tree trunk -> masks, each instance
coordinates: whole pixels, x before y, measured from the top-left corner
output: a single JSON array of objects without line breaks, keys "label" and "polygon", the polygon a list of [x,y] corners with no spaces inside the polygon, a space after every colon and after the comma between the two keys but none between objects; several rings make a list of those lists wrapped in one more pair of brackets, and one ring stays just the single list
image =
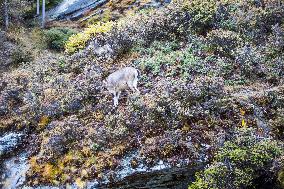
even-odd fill
[{"label": "tree trunk", "polygon": [[41,1],[37,0],[37,6],[36,4],[37,8],[37,15],[41,14],[40,13],[40,2]]},{"label": "tree trunk", "polygon": [[42,28],[45,28],[45,0],[42,0]]},{"label": "tree trunk", "polygon": [[8,30],[9,26],[9,20],[8,5],[8,0],[5,0],[4,3],[4,15],[5,29]]}]

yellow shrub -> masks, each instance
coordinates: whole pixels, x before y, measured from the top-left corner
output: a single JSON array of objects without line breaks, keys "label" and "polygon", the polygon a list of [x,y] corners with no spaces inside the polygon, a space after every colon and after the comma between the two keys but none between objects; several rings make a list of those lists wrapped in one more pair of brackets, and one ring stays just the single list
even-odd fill
[{"label": "yellow shrub", "polygon": [[73,53],[81,49],[83,49],[85,48],[87,43],[91,38],[100,33],[105,33],[111,30],[114,24],[114,22],[110,21],[111,22],[102,23],[100,22],[94,25],[92,25],[87,28],[82,32],[71,36],[65,45],[65,51],[68,53]]},{"label": "yellow shrub", "polygon": [[39,129],[38,127],[39,130],[43,129],[47,126],[50,121],[50,118],[46,116],[42,116],[38,124]]}]

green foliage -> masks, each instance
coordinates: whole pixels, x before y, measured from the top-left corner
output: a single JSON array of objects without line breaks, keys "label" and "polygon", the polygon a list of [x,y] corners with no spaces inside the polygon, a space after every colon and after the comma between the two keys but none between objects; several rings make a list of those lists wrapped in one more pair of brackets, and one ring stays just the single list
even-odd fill
[{"label": "green foliage", "polygon": [[247,45],[236,49],[237,50],[233,53],[236,60],[237,65],[240,70],[240,74],[242,78],[246,78],[253,79],[264,76],[264,72],[265,70],[261,68],[268,65],[266,61],[265,63],[265,55],[260,51],[262,50],[258,48],[253,46]]},{"label": "green foliage", "polygon": [[268,55],[269,59],[273,59],[279,57],[279,55],[284,53],[284,25],[281,25],[277,24],[272,27],[272,31],[268,38],[269,43],[268,44],[266,48],[266,52]]},{"label": "green foliage", "polygon": [[92,150],[96,152],[97,151],[101,150],[101,146],[99,144],[95,143],[92,145]]},{"label": "green foliage", "polygon": [[[36,9],[28,9],[24,11],[23,16],[24,19],[30,19],[34,18],[34,17],[36,13]],[[29,21],[27,24],[30,25]]]},{"label": "green foliage", "polygon": [[[46,3],[48,8],[51,7],[52,7],[62,2],[64,0],[46,0]],[[39,1],[42,2],[42,0]]]},{"label": "green foliage", "polygon": [[159,75],[169,77],[182,76],[180,77],[187,78],[190,73],[198,73],[198,74],[206,72],[206,69],[202,63],[201,57],[196,56],[194,51],[198,48],[197,46],[195,50],[192,43],[188,48],[184,49],[180,49],[180,45],[175,42],[161,42],[155,41],[150,47],[146,49],[142,49],[136,48],[136,50],[142,54],[145,54],[146,56],[142,58],[137,60],[136,63],[141,69],[141,70],[154,75]]},{"label": "green foliage", "polygon": [[[230,59],[224,58],[217,58],[214,56],[213,55],[213,60],[210,60],[216,62],[216,65],[218,69],[219,76],[220,76],[227,79],[230,78],[230,77],[234,71],[234,64]],[[211,57],[207,57],[207,59],[209,58]]]},{"label": "green foliage", "polygon": [[49,49],[58,50],[58,51],[63,50],[66,42],[69,38],[71,36],[77,33],[74,30],[66,28],[53,28],[46,31],[44,31],[44,36],[45,42],[46,42]]},{"label": "green foliage", "polygon": [[236,23],[239,31],[245,34],[248,40],[257,42],[263,40],[266,36],[271,30],[273,25],[279,23],[279,24],[283,23],[283,18],[284,14],[283,9],[283,5],[279,4],[280,1],[276,0],[269,0],[262,3],[261,5],[253,1],[240,1],[238,4],[238,9],[240,10],[235,17]]},{"label": "green foliage", "polygon": [[183,0],[183,8],[190,14],[191,18],[191,23],[190,21],[191,28],[192,30],[197,32],[198,33],[203,33],[207,31],[211,28],[213,27],[213,25],[217,8],[217,1],[215,0],[209,0],[205,1],[201,0],[195,0],[189,1],[185,0],[184,2]]},{"label": "green foliage", "polygon": [[281,169],[283,170],[280,170],[278,174],[278,178],[277,178],[279,182],[281,187],[284,188],[284,168]]},{"label": "green foliage", "polygon": [[209,165],[204,171],[196,175],[197,177],[196,181],[189,186],[190,189],[197,188],[214,188],[218,189],[227,188],[242,188],[251,186],[253,184],[253,180],[258,178],[262,176],[267,176],[271,174],[270,169],[274,160],[280,157],[283,153],[283,145],[272,139],[262,139],[257,137],[254,133],[254,129],[248,128],[244,128],[240,129],[237,129],[235,133],[233,138],[229,141],[225,142],[223,147],[219,150],[215,156],[214,162]]},{"label": "green foliage", "polygon": [[106,23],[104,22],[109,22],[111,19],[112,21],[111,16],[111,11],[107,9],[101,14],[98,14],[94,16],[93,16],[87,20],[82,23],[83,25],[88,27],[89,26],[96,25],[98,23],[102,22]]}]

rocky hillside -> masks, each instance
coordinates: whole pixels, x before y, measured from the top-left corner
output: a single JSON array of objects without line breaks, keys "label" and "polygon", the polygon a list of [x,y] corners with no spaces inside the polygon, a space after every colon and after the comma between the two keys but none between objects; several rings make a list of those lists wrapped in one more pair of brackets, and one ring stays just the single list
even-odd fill
[{"label": "rocky hillside", "polygon": [[[42,31],[34,30],[32,36],[38,36],[44,45],[36,48],[49,48],[32,55],[35,60],[22,61],[15,67],[2,73],[0,83],[0,129],[3,134],[20,133],[15,150],[7,150],[0,155],[3,172],[9,172],[9,158],[16,154],[23,159],[24,179],[13,185],[19,188],[45,186],[83,188],[220,188],[284,188],[284,153],[283,148],[284,124],[284,2],[276,0],[256,1],[223,0],[219,1],[211,0],[171,1],[157,8],[132,10],[115,19],[101,19],[86,23],[86,28],[67,29],[53,28]],[[140,70],[139,82],[140,96],[124,90],[117,108],[113,107],[112,97],[103,86],[102,82],[111,72],[126,66],[132,66]],[[0,179],[0,185],[6,187],[19,176],[11,174]],[[8,146],[4,140],[0,144],[0,152],[2,143]],[[109,1],[114,6],[120,4]],[[105,8],[114,14],[113,9]]]}]

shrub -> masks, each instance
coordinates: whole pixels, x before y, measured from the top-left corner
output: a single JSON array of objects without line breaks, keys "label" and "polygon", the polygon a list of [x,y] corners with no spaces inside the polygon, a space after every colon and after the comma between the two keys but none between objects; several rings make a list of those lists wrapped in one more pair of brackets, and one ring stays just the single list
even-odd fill
[{"label": "shrub", "polygon": [[[185,11],[182,10],[178,3],[173,5],[161,8],[157,10],[149,9],[146,11],[141,11],[134,14],[129,14],[125,17],[121,19],[115,24],[114,23],[111,30],[103,35],[97,35],[92,39],[100,44],[97,45],[102,46],[107,45],[111,47],[113,52],[111,58],[114,58],[123,53],[128,51],[139,43],[142,45],[147,46],[156,40],[161,40],[169,38],[173,39],[177,39],[186,38],[187,30],[188,26],[189,18]],[[73,52],[79,49],[71,45],[70,51]],[[79,47],[82,48],[86,45],[86,38]],[[79,34],[84,37],[84,34]],[[87,34],[87,40],[89,37]]]},{"label": "shrub", "polygon": [[24,50],[23,51],[23,47],[17,47],[12,53],[11,57],[13,65],[17,65],[21,63],[25,63],[29,62],[33,60],[32,53],[30,51]]},{"label": "shrub", "polygon": [[238,4],[238,11],[234,11],[237,13],[232,14],[232,19],[234,19],[236,23],[238,31],[246,35],[247,40],[252,41],[259,43],[263,42],[267,36],[271,31],[273,26],[278,23],[280,24],[283,23],[283,18],[284,14],[283,3],[279,6],[279,1],[275,0],[269,0],[264,2],[256,1],[240,1]]},{"label": "shrub", "polygon": [[283,155],[280,159],[280,166],[281,168],[278,172],[277,180],[278,180],[280,187],[284,188],[284,157]]},{"label": "shrub", "polygon": [[190,189],[203,188],[214,188],[218,189],[233,188],[243,188],[252,186],[253,182],[254,181],[261,177],[267,178],[266,182],[271,181],[273,173],[270,172],[273,165],[273,161],[278,158],[283,154],[283,145],[272,139],[267,139],[259,138],[255,133],[254,129],[248,128],[242,128],[236,130],[230,141],[226,141],[221,149],[217,153],[215,157],[215,161],[208,166],[205,170],[197,174],[197,180],[189,186]]},{"label": "shrub", "polygon": [[69,148],[73,145],[74,141],[79,140],[83,135],[82,125],[76,116],[72,116],[68,117],[62,121],[54,121],[50,123],[49,124],[46,128],[46,129],[51,131],[46,135],[43,138],[43,139],[42,145],[46,147],[41,149],[43,154],[47,157],[50,158],[58,157],[62,155],[67,152]]},{"label": "shrub", "polygon": [[65,44],[67,40],[68,40],[70,36],[75,34],[76,33],[74,30],[65,28],[53,28],[46,31],[44,31],[44,37],[46,42],[49,49],[59,50],[59,51],[64,49]]},{"label": "shrub", "polygon": [[284,50],[284,25],[281,25],[277,24],[272,27],[272,32],[268,38],[268,42],[269,42],[267,47],[266,48],[267,53],[269,58],[276,58],[280,55],[278,54],[283,54]]},{"label": "shrub", "polygon": [[81,49],[83,49],[86,47],[87,43],[90,39],[98,34],[103,33],[110,31],[113,26],[114,23],[110,21],[111,22],[102,23],[100,22],[94,25],[92,25],[85,29],[83,32],[70,36],[66,44],[65,45],[65,49],[67,53],[73,53]]},{"label": "shrub", "polygon": [[156,42],[147,50],[142,51],[142,53],[146,53],[149,55],[137,60],[135,64],[138,64],[142,71],[149,72],[154,75],[158,75],[162,76],[171,77],[179,76],[184,77],[188,77],[190,73],[198,73],[205,72],[205,68],[202,63],[202,61],[199,57],[194,55],[191,47],[184,49],[177,49],[175,43],[158,43]]},{"label": "shrub", "polygon": [[277,112],[277,118],[274,120],[270,120],[272,128],[272,130],[278,139],[283,139],[284,137],[283,135],[284,131],[284,109],[279,109]]},{"label": "shrub", "polygon": [[247,45],[237,49],[234,53],[234,54],[238,68],[240,69],[240,73],[242,77],[247,78],[253,79],[255,78],[264,76],[265,74],[264,66],[262,65],[265,65],[265,59],[264,55],[259,48],[253,46]]},{"label": "shrub", "polygon": [[213,0],[209,0],[205,1],[201,0],[193,0],[191,1],[184,1],[183,4],[183,8],[189,13],[191,18],[190,23],[190,28],[198,33],[204,33],[210,29],[211,27],[212,29],[215,20],[215,16],[217,9],[217,1]]},{"label": "shrub", "polygon": [[209,46],[214,53],[224,57],[227,57],[232,58],[232,53],[237,47],[241,45],[242,40],[239,35],[238,33],[226,30],[219,29],[217,30],[213,30],[209,32],[206,39],[207,39],[208,46]]}]

